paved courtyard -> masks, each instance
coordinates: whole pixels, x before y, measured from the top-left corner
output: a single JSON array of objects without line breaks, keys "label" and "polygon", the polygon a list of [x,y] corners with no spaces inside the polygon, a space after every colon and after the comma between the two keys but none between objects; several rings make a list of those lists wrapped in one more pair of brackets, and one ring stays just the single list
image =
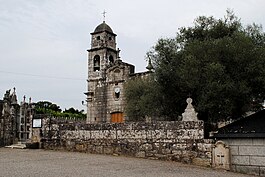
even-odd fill
[{"label": "paved courtyard", "polygon": [[0,148],[0,177],[31,177],[35,176],[42,177],[42,176],[49,177],[114,177],[118,176],[127,177],[174,177],[240,177],[246,177],[250,175],[246,175],[229,172],[222,170],[215,170],[208,168],[197,167],[173,162],[124,157],[120,156],[119,157],[113,156],[99,155],[82,153],[50,151],[40,150],[18,149]]}]

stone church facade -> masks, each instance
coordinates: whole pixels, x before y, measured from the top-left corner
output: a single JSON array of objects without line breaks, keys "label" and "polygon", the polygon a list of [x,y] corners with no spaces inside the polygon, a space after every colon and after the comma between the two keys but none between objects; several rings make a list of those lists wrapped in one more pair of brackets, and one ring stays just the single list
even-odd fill
[{"label": "stone church facade", "polygon": [[146,75],[151,72],[135,73],[135,66],[122,61],[119,55],[120,51],[116,46],[116,35],[113,31],[110,26],[103,22],[95,28],[94,32],[91,33],[91,47],[88,51],[88,90],[85,94],[87,95],[87,123],[112,122],[124,122],[126,116],[125,109],[125,103],[124,86],[125,82],[131,78],[141,75]]}]

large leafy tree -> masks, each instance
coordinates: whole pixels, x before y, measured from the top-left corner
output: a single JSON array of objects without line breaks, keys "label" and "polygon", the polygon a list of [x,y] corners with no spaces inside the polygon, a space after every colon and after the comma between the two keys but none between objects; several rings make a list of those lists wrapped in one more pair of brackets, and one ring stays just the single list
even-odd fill
[{"label": "large leafy tree", "polygon": [[162,96],[160,101],[162,105],[161,113],[171,120],[176,120],[179,115],[183,112],[186,106],[185,100],[189,95],[193,98],[196,109],[199,113],[200,118],[210,122],[215,122],[222,119],[233,118],[237,118],[247,112],[259,109],[260,104],[265,97],[265,36],[261,27],[255,24],[244,27],[236,16],[230,11],[228,11],[224,19],[216,19],[212,17],[199,17],[194,21],[194,26],[181,28],[177,34],[176,38],[159,39],[157,43],[147,55],[152,58],[155,68],[156,81],[159,85],[159,92]]},{"label": "large leafy tree", "polygon": [[125,95],[127,102],[126,109],[126,113],[129,118],[130,121],[143,121],[147,118],[145,116],[150,117],[154,120],[156,120],[156,118],[160,116],[160,112],[162,104],[160,102],[161,94],[159,94],[158,89],[159,91],[158,86],[154,79],[152,74],[148,75],[150,76],[141,77],[137,77],[133,79],[128,81],[125,85]]}]

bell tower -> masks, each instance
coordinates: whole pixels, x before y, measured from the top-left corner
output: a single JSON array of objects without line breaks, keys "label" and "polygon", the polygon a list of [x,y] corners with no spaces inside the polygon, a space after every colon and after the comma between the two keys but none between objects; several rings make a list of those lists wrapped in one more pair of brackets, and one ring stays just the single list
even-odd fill
[{"label": "bell tower", "polygon": [[110,65],[115,62],[115,61],[118,57],[118,50],[116,50],[116,34],[114,34],[111,28],[103,21],[104,22],[97,26],[93,33],[91,33],[91,49],[88,50],[88,59],[89,71],[91,75],[94,72],[100,72],[105,69],[107,65]]},{"label": "bell tower", "polygon": [[104,19],[102,23],[98,25],[95,29],[91,34],[91,46],[88,50],[88,77],[87,81],[88,85],[88,89],[86,93],[87,97],[87,123],[94,123],[109,122],[118,123],[126,121],[126,113],[125,108],[126,104],[125,95],[125,84],[128,79],[134,75],[135,66],[128,63],[123,62],[119,56],[120,51],[116,46],[116,35],[110,27],[105,21],[105,11],[103,14]]},{"label": "bell tower", "polygon": [[88,92],[86,93],[87,97],[87,122],[89,123],[102,122],[106,122],[107,93],[106,72],[107,68],[113,65],[117,59],[119,61],[119,50],[116,49],[116,34],[112,30],[109,25],[107,25],[104,20],[103,22],[95,28],[94,32],[91,33],[91,47],[88,51]]}]

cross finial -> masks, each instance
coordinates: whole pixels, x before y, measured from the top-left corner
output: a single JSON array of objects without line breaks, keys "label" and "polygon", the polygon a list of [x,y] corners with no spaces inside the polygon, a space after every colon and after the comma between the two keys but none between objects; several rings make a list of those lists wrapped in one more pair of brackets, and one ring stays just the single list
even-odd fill
[{"label": "cross finial", "polygon": [[103,22],[105,22],[106,13],[108,13],[104,10],[102,14],[103,14]]}]

